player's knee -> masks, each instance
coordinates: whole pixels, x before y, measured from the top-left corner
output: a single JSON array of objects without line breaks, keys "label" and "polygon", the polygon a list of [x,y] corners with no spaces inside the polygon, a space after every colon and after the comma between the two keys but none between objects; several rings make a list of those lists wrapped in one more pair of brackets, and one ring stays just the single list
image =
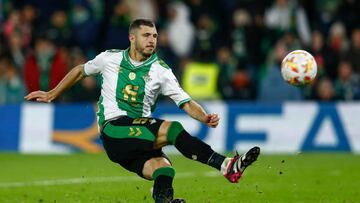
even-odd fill
[{"label": "player's knee", "polygon": [[177,121],[172,121],[167,133],[167,142],[171,144],[175,144],[176,139],[178,136],[184,129],[181,123]]},{"label": "player's knee", "polygon": [[152,175],[152,179],[154,180],[159,176],[164,175],[162,176],[167,176],[173,178],[175,175],[175,169],[173,167],[169,166],[162,166],[164,167],[160,167],[156,169],[155,169]]},{"label": "player's knee", "polygon": [[172,167],[171,164],[166,158],[162,157],[155,157],[157,158],[152,158],[146,161],[144,164],[142,172],[144,177],[147,179],[151,180],[154,172],[155,171],[160,168],[167,167]]}]

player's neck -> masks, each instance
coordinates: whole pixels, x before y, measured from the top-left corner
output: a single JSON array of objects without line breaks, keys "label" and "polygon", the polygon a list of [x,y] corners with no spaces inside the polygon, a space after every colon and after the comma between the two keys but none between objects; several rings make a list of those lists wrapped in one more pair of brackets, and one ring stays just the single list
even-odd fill
[{"label": "player's neck", "polygon": [[132,60],[140,62],[147,60],[150,57],[146,57],[141,54],[142,53],[137,52],[135,48],[131,47],[130,46],[129,55],[129,56]]}]

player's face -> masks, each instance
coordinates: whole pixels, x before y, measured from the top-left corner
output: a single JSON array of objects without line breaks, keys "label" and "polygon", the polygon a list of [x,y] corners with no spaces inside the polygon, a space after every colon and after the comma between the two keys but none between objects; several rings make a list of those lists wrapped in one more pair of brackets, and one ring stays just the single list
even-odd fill
[{"label": "player's face", "polygon": [[134,43],[136,51],[143,55],[143,56],[148,57],[152,55],[156,48],[158,33],[157,35],[157,31],[155,27],[144,26],[140,26],[140,29],[137,31]]}]

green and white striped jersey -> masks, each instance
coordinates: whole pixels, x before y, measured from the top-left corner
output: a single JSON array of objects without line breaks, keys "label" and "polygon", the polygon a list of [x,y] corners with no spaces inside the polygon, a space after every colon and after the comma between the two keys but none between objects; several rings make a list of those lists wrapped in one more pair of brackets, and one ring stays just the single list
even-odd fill
[{"label": "green and white striped jersey", "polygon": [[191,100],[188,94],[184,92],[170,68],[154,53],[151,57],[142,63],[132,61],[129,55],[129,49],[124,50],[109,50],[101,53],[93,59],[84,64],[84,71],[86,75],[100,74],[102,79],[101,90],[101,95],[98,103],[99,107],[98,116],[100,126],[106,120],[114,118],[118,116],[125,115],[129,116],[133,118],[140,117],[150,117],[151,114],[155,107],[157,99],[160,94],[168,96],[179,106]]}]

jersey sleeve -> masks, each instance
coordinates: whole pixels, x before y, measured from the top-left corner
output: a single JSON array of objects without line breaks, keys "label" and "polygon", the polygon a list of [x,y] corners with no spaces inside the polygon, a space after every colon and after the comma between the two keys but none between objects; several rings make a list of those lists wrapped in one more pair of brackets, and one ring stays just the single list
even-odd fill
[{"label": "jersey sleeve", "polygon": [[161,90],[162,88],[162,93],[164,96],[168,96],[180,107],[185,103],[191,100],[191,98],[181,87],[178,81],[175,76],[171,70],[172,69],[167,69],[162,75],[162,85]]},{"label": "jersey sleeve", "polygon": [[102,52],[93,59],[89,61],[84,64],[84,71],[86,75],[91,75],[102,72],[102,71],[104,68],[105,54],[107,53],[103,52]]}]

